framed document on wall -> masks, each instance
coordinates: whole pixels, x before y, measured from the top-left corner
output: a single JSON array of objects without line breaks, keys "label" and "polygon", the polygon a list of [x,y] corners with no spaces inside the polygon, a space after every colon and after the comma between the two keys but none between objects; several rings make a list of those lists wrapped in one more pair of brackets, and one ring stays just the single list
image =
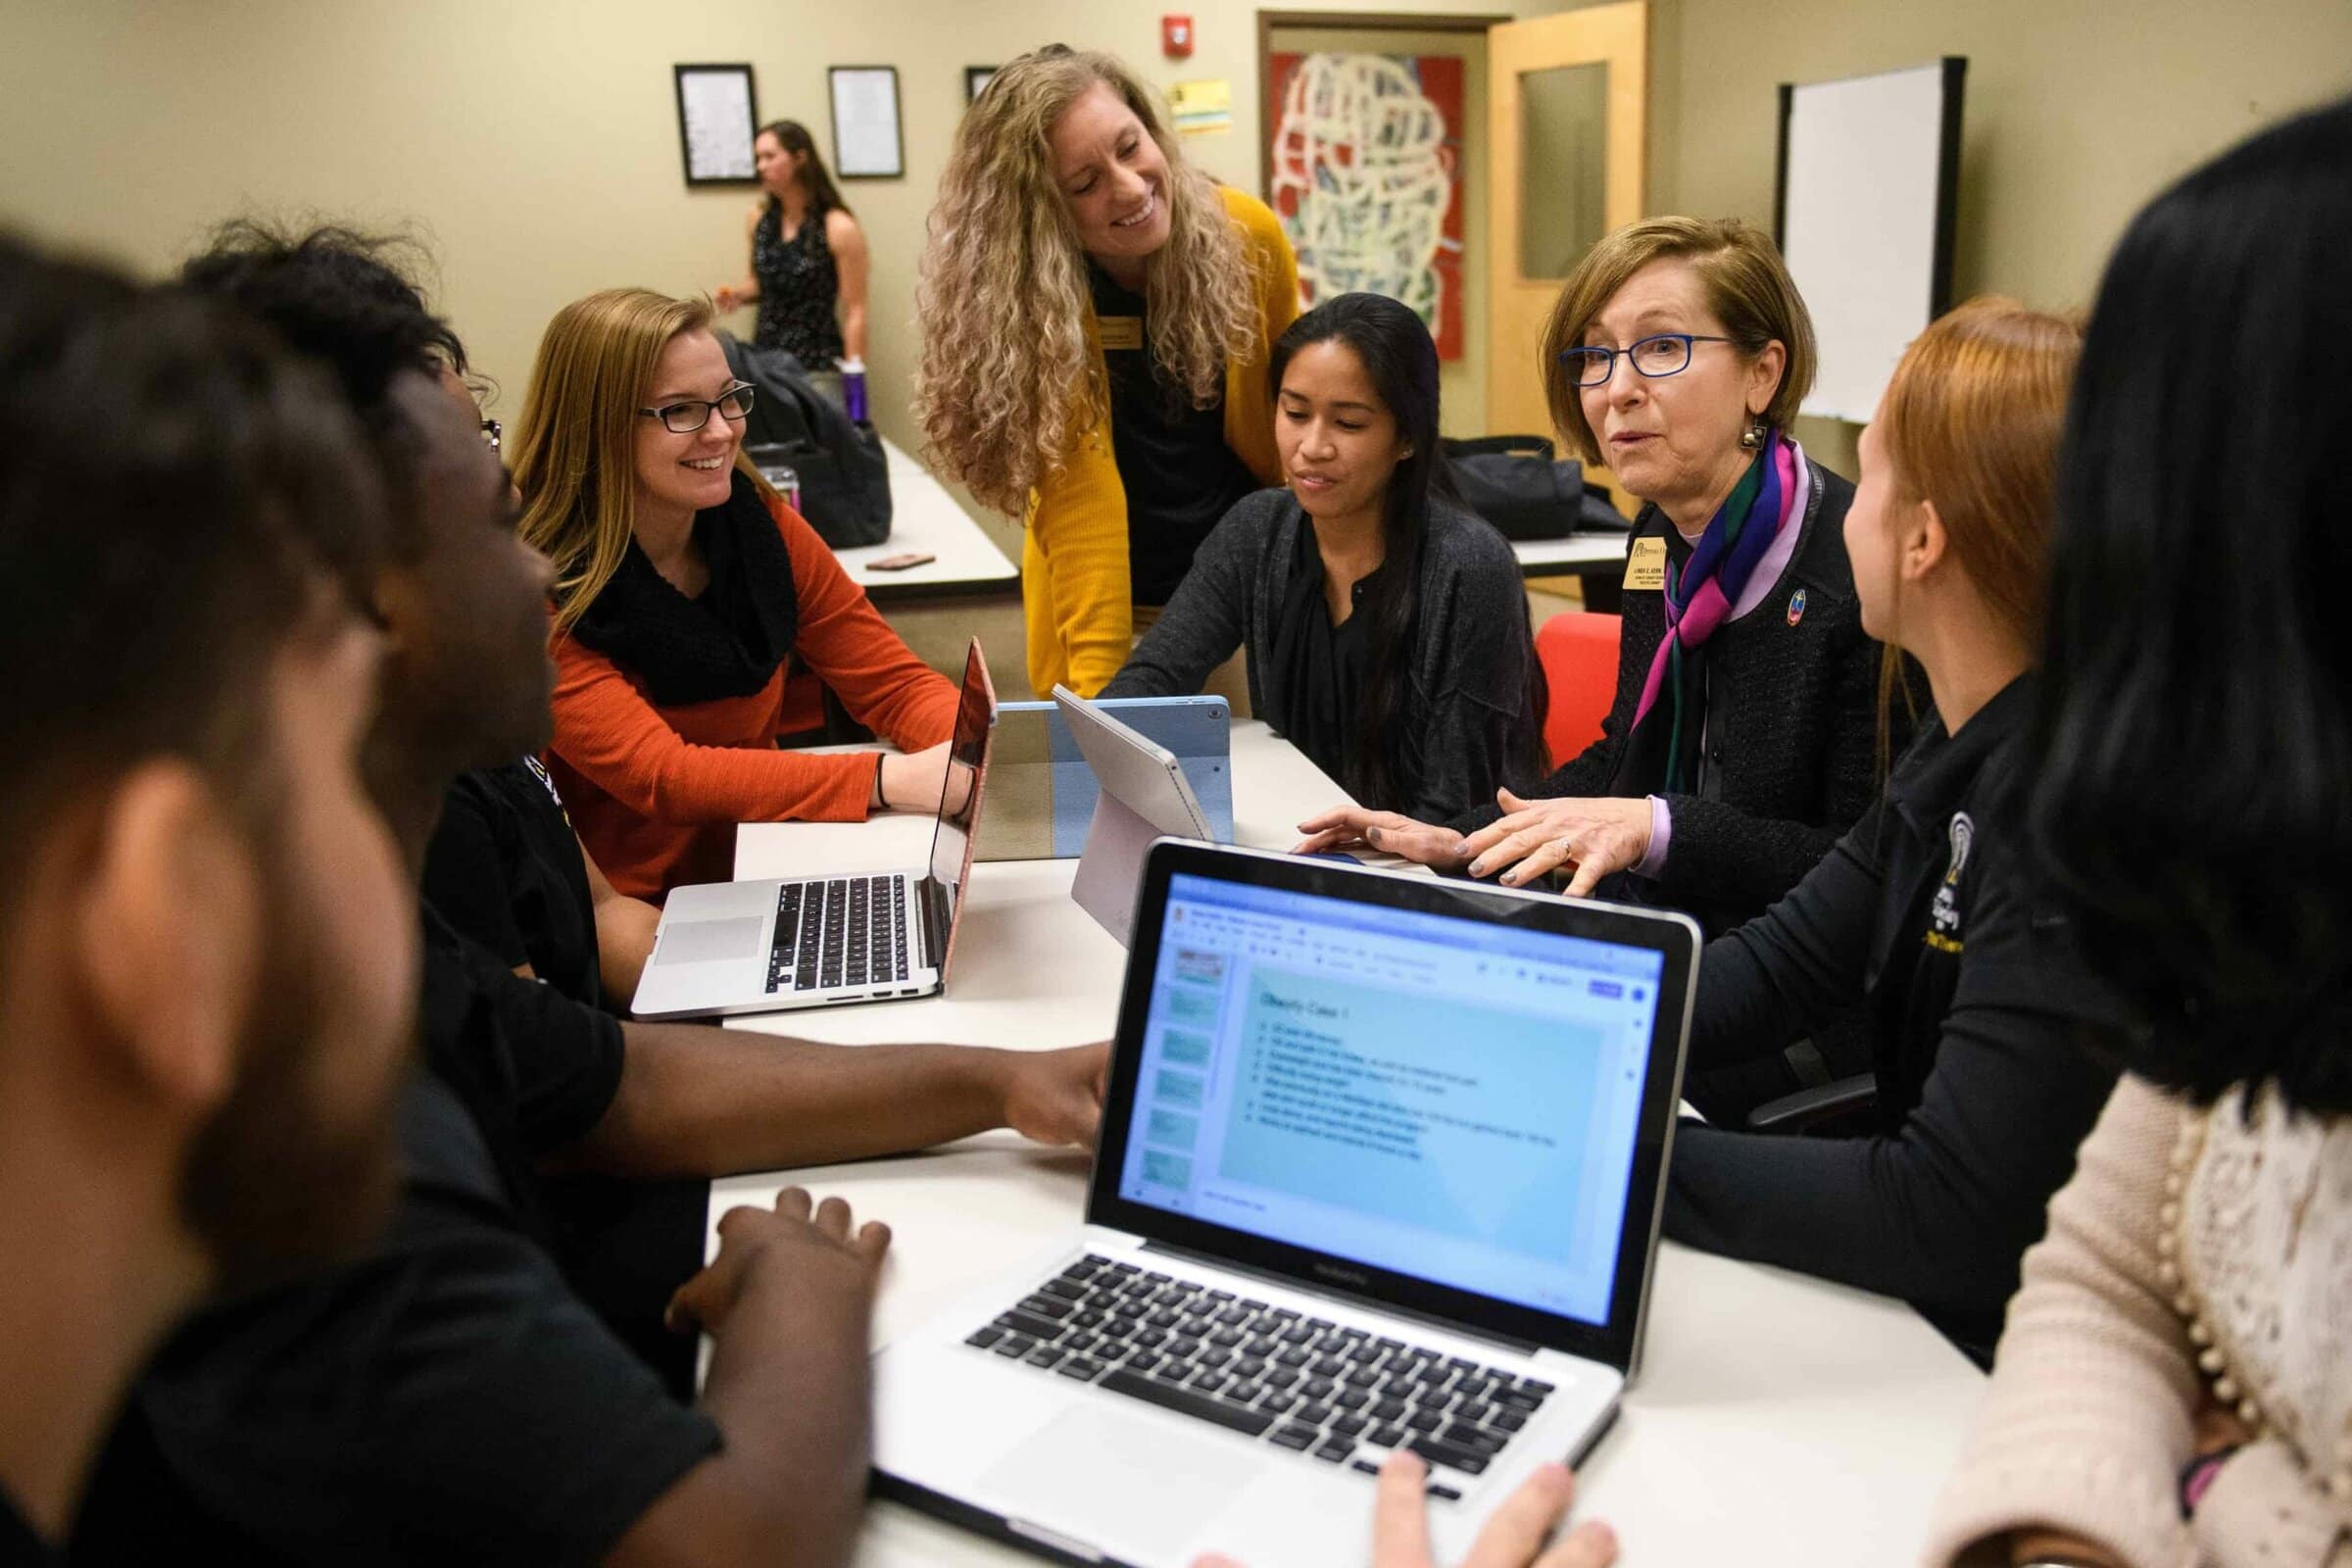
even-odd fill
[{"label": "framed document on wall", "polygon": [[745,65],[678,65],[673,68],[685,179],[689,186],[755,184],[757,179],[753,151],[757,119],[752,67]]},{"label": "framed document on wall", "polygon": [[898,79],[895,66],[839,66],[828,68],[836,174],[846,178],[903,178],[905,170]]}]

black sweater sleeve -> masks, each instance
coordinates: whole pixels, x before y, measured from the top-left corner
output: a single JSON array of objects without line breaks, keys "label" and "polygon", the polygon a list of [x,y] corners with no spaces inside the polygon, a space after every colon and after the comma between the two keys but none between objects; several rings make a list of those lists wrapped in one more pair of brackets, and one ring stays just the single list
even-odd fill
[{"label": "black sweater sleeve", "polygon": [[[1602,721],[1602,735],[1523,795],[1527,798],[1594,799],[1605,795],[1651,659],[1662,636],[1662,622],[1652,608],[1629,606],[1622,619],[1616,693]],[[1452,817],[1446,825],[1466,835],[1498,820],[1503,813],[1495,802],[1489,800]]]},{"label": "black sweater sleeve", "polygon": [[1655,883],[1668,902],[1692,896],[1757,908],[1795,885],[1828,853],[1843,826],[1860,818],[1877,794],[1877,696],[1882,648],[1857,626],[1838,652],[1827,711],[1821,718],[1818,789],[1819,817],[1814,820],[1765,816],[1720,800],[1681,794],[1664,796],[1672,822],[1667,858]]},{"label": "black sweater sleeve", "polygon": [[2071,1172],[2075,1152],[2113,1085],[2115,1075],[2086,1046],[2089,1032],[2112,1021],[2099,990],[2069,956],[2074,949],[2062,927],[2030,909],[2013,879],[1987,876],[1972,923],[1961,974],[1918,1105],[1895,1134],[1856,1140],[1767,1137],[1687,1125],[1675,1138],[1665,1225],[1668,1236],[1711,1251],[1765,1262],[1993,1322],[2017,1284],[2022,1253],[2042,1232],[2047,1200]]},{"label": "black sweater sleeve", "polygon": [[1788,894],[1766,912],[1708,944],[1703,954],[1690,1038],[1690,1062],[1695,1068],[1719,1067],[1774,1053],[1803,1036],[1861,996],[1886,874],[1879,847],[1882,805],[1872,809]]},{"label": "black sweater sleeve", "polygon": [[1234,506],[1197,551],[1193,564],[1153,626],[1142,637],[1127,661],[1099,695],[1106,698],[1197,695],[1212,672],[1246,643],[1249,634],[1255,570],[1266,530],[1284,492],[1266,491],[1248,497]]},{"label": "black sweater sleeve", "polygon": [[1529,668],[1535,659],[1524,585],[1506,543],[1479,518],[1441,512],[1446,527],[1427,554],[1421,584],[1420,642],[1413,652],[1412,690],[1402,719],[1409,732],[1404,749],[1410,758],[1405,798],[1385,804],[1421,822],[1443,822],[1469,808],[1493,804],[1498,784],[1525,782],[1512,774],[1513,735],[1541,730],[1542,716],[1532,710]]}]

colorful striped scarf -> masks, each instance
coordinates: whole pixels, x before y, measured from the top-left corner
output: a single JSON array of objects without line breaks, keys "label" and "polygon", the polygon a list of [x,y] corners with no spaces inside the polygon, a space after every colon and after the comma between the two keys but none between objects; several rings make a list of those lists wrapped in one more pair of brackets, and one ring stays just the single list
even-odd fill
[{"label": "colorful striped scarf", "polygon": [[1681,792],[1689,788],[1684,759],[1685,655],[1701,647],[1730,615],[1753,570],[1793,516],[1798,488],[1793,447],[1776,430],[1765,443],[1707,526],[1680,573],[1669,572],[1662,597],[1666,631],[1649,667],[1634,717],[1633,735],[1642,735],[1664,689],[1672,699],[1661,718],[1665,726],[1665,765],[1656,791]]}]

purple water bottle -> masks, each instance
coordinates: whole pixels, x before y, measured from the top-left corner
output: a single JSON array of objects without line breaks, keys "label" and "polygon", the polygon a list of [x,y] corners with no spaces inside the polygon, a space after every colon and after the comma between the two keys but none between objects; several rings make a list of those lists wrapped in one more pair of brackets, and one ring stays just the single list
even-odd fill
[{"label": "purple water bottle", "polygon": [[838,367],[842,381],[845,414],[854,421],[862,422],[867,419],[867,405],[865,381],[865,368],[861,358],[853,357],[839,360]]}]

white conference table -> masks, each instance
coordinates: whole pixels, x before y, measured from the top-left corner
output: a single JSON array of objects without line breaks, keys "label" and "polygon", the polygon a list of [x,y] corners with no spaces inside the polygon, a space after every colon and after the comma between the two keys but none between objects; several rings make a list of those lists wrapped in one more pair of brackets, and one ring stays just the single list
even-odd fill
[{"label": "white conference table", "polygon": [[[956,498],[914,458],[885,437],[883,441],[892,490],[894,515],[891,536],[881,545],[837,549],[835,555],[878,606],[924,600],[1018,594],[1020,570]],[[1585,533],[1557,539],[1514,541],[1511,546],[1523,576],[1575,575],[1586,580],[1588,599],[1607,594],[1628,554],[1626,536],[1612,533]],[[937,559],[922,565],[894,571],[875,571],[871,563],[906,552],[928,553]]]},{"label": "white conference table", "polygon": [[1564,538],[1511,541],[1511,548],[1524,576],[1556,574],[1581,575],[1622,567],[1628,555],[1628,536],[1624,533],[1577,533]]},{"label": "white conference table", "polygon": [[[1628,1566],[1738,1564],[1740,1568],[1886,1568],[1915,1558],[1927,1515],[1984,1388],[1984,1377],[1903,1303],[1666,1244],[1657,1259],[1643,1365],[1617,1425],[1583,1468],[1580,1512],[1611,1521]],[[1075,860],[976,864],[948,996],[735,1020],[730,1025],[849,1045],[921,1040],[1043,1050],[1105,1039],[1114,1025],[1125,954],[1067,895]],[[710,1220],[742,1203],[766,1204],[787,1181],[850,1201],[858,1217],[886,1219],[895,1231],[873,1325],[877,1347],[1080,1222],[1088,1161],[998,1132],[914,1155],[715,1182]],[[922,863],[930,819],[900,814],[863,824],[755,824],[740,829],[735,873],[742,878]],[[1345,798],[1339,787],[1258,721],[1236,722],[1232,749],[1238,841],[1287,849],[1302,816]],[[1034,1560],[891,1501],[871,1506],[857,1560],[864,1568],[1009,1564]]]},{"label": "white conference table", "polygon": [[[883,544],[835,550],[836,557],[876,604],[886,606],[910,600],[1018,593],[1019,569],[944,486],[914,458],[884,437],[893,505],[892,532]],[[871,563],[906,552],[930,553],[935,561],[900,571],[876,571]]]}]

